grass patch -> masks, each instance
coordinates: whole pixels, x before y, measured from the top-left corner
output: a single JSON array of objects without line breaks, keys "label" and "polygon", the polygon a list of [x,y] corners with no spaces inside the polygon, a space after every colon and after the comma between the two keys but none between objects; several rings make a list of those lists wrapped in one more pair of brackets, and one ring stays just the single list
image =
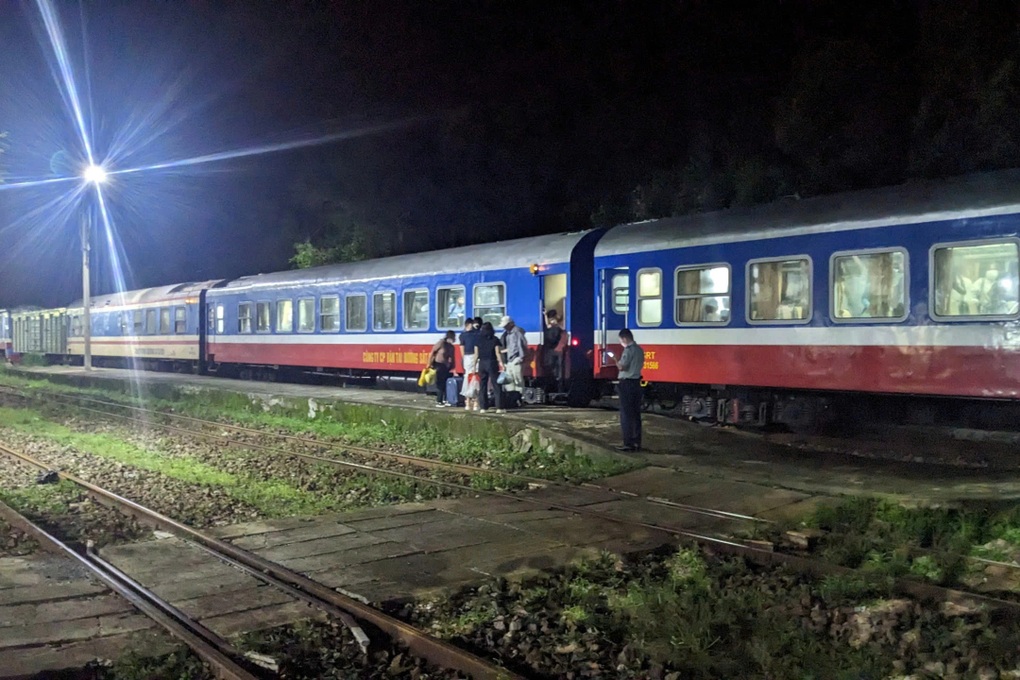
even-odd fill
[{"label": "grass patch", "polygon": [[310,411],[309,399],[273,399],[270,404],[244,394],[216,390],[186,391],[169,385],[147,384],[131,395],[109,388],[71,386],[47,380],[29,378],[9,372],[0,372],[0,383],[19,388],[93,397],[185,415],[310,436],[330,441],[369,446],[384,446],[449,462],[489,466],[496,470],[550,479],[578,482],[610,476],[640,467],[640,463],[613,458],[596,458],[579,453],[570,445],[557,443],[549,451],[549,446],[540,446],[535,434],[529,446],[514,445],[514,428],[506,422],[496,419],[468,417],[455,413],[428,412],[412,409],[340,402],[317,406]]},{"label": "grass patch", "polygon": [[821,556],[836,563],[890,577],[911,576],[942,585],[955,585],[969,568],[965,556],[970,555],[1009,562],[1020,558],[1020,509],[1016,505],[976,504],[960,508],[908,507],[889,501],[870,497],[847,498],[835,506],[820,508],[803,522],[807,525],[827,531],[819,547]]},{"label": "grass patch", "polygon": [[212,680],[214,677],[206,665],[187,648],[182,646],[165,655],[154,657],[142,655],[129,651],[122,655],[112,666],[99,670],[96,677],[103,680]]},{"label": "grass patch", "polygon": [[53,484],[45,484],[22,487],[14,489],[0,488],[0,500],[22,514],[31,514],[37,516],[48,516],[68,514],[71,510],[67,499],[79,497],[80,492],[77,486],[73,483],[62,480]]},{"label": "grass patch", "polygon": [[[159,452],[141,448],[110,435],[78,432],[43,418],[35,410],[0,408],[0,427],[5,427],[81,451],[192,484],[223,488],[231,497],[255,507],[266,516],[277,517],[300,515],[313,515],[367,505],[419,498],[435,493],[435,488],[426,484],[419,486],[414,481],[357,474],[344,476],[334,484],[312,491],[296,487],[286,481],[257,479],[246,475],[227,472],[187,456],[166,456]],[[21,490],[16,493],[37,494],[44,500],[51,493],[45,485]],[[336,468],[323,465],[322,473],[334,473]]]},{"label": "grass patch", "polygon": [[[707,558],[697,549],[682,549],[667,556],[653,556],[629,563],[610,553],[583,560],[558,573],[541,576],[524,583],[490,586],[425,608],[429,630],[467,644],[493,648],[508,662],[517,660],[542,677],[556,677],[578,668],[601,668],[606,677],[633,678],[876,678],[888,675],[893,657],[890,650],[855,649],[828,635],[827,624],[811,630],[794,608],[804,600],[824,606],[823,595],[845,603],[872,596],[878,591],[862,584],[833,581],[814,585],[782,570],[759,570],[737,559]],[[528,649],[529,631],[548,648],[557,650],[553,657],[526,654],[513,658],[513,648]],[[503,630],[517,631],[510,646],[499,640]]]}]

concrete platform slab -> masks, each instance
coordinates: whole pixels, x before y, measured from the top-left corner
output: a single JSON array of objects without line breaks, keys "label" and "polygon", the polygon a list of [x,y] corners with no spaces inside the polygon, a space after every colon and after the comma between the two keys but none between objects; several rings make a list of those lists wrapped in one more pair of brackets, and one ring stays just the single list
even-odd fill
[{"label": "concrete platform slab", "polygon": [[160,655],[168,653],[173,649],[174,643],[171,638],[155,630],[140,631],[60,644],[52,644],[13,650],[0,650],[0,678],[24,677],[41,673],[62,671],[80,668],[94,659],[115,659],[128,649],[147,655]]}]

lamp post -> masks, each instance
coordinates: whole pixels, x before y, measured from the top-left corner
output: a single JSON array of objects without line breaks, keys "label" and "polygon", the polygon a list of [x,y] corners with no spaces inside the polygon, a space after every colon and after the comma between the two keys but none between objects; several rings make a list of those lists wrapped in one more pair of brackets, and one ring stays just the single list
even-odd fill
[{"label": "lamp post", "polygon": [[[84,370],[92,370],[91,353],[90,284],[90,237],[93,206],[87,203],[81,221],[82,273],[83,301],[83,333],[84,339],[83,362]],[[91,164],[82,171],[82,177],[85,182],[94,185],[97,194],[101,184],[107,180],[107,173],[102,166]]]}]

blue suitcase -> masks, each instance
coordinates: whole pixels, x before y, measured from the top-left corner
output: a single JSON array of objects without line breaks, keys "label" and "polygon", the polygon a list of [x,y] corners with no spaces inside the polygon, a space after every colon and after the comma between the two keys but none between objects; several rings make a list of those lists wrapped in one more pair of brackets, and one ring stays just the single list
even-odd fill
[{"label": "blue suitcase", "polygon": [[460,404],[461,395],[460,394],[463,383],[463,378],[458,376],[451,376],[446,383],[446,401],[451,405],[456,405]]}]

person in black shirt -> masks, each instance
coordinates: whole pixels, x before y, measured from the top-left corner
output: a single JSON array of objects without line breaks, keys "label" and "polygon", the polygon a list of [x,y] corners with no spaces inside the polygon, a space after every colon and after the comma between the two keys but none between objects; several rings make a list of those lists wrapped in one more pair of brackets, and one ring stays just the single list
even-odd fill
[{"label": "person in black shirt", "polygon": [[543,336],[543,352],[542,356],[544,373],[552,382],[550,391],[554,393],[561,392],[562,386],[564,359],[564,352],[568,342],[567,333],[560,325],[558,311],[555,309],[551,309],[546,312],[546,326]]},{"label": "person in black shirt", "polygon": [[482,322],[481,318],[469,319],[465,323],[465,328],[460,337],[463,357],[464,384],[461,392],[465,399],[465,411],[478,410],[477,396],[469,396],[471,381],[478,381],[477,368],[477,358],[475,350]]},{"label": "person in black shirt", "polygon": [[501,394],[502,388],[497,381],[499,373],[504,370],[499,338],[496,337],[491,323],[485,322],[481,327],[475,347],[475,352],[477,359],[477,365],[476,369],[479,375],[479,387],[480,413],[485,413],[488,409],[489,404],[488,391],[491,384],[494,393],[496,413],[504,413]]}]

